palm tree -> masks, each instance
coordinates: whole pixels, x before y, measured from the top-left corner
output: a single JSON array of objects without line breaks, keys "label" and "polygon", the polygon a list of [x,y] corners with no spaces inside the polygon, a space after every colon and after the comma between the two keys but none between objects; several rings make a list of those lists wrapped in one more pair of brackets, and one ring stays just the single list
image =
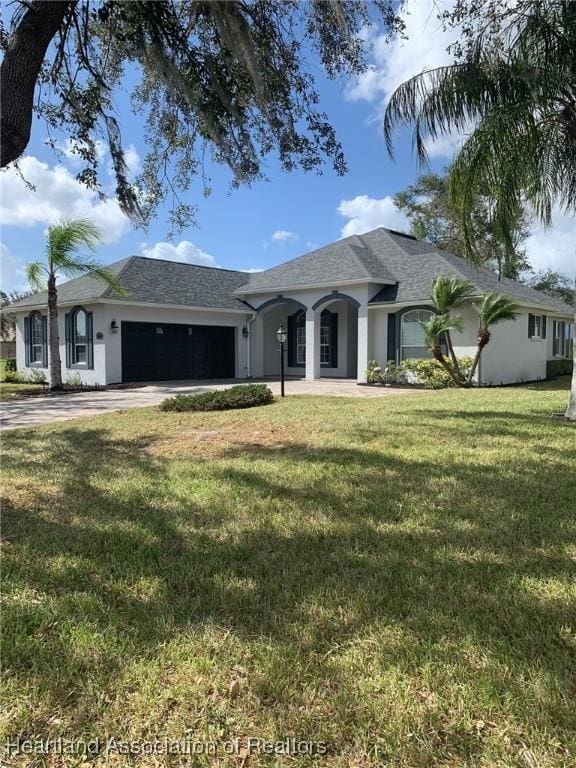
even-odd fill
[{"label": "palm tree", "polygon": [[[414,125],[414,142],[420,161],[425,163],[427,158],[425,140],[452,131],[463,132],[473,127],[454,161],[450,181],[452,200],[461,214],[467,252],[473,260],[474,247],[470,235],[473,203],[476,193],[488,194],[493,201],[492,222],[495,232],[505,243],[512,244],[513,223],[518,210],[528,204],[543,223],[549,226],[553,207],[557,206],[566,213],[576,211],[576,3],[567,0],[533,0],[513,5],[500,19],[490,15],[490,5],[486,5],[486,27],[476,34],[460,59],[453,65],[425,71],[400,85],[388,103],[383,127],[390,155],[397,126]],[[576,421],[576,364],[566,418]]]},{"label": "palm tree", "polygon": [[[475,292],[474,286],[467,280],[451,276],[440,276],[433,283],[431,295],[432,304],[437,315],[447,315],[455,308],[469,301]],[[454,352],[450,329],[446,329],[443,336],[445,340],[455,373],[460,378],[464,379],[458,361]]]},{"label": "palm tree", "polygon": [[472,385],[473,379],[480,360],[481,355],[491,338],[491,334],[490,327],[504,321],[515,320],[518,313],[518,305],[514,302],[501,294],[497,293],[489,293],[485,297],[481,306],[480,313],[480,322],[477,340],[477,348],[472,367],[469,372],[467,382],[468,386]]},{"label": "palm tree", "polygon": [[466,386],[466,381],[462,375],[457,361],[450,364],[446,359],[442,350],[441,340],[449,335],[452,330],[462,331],[463,325],[462,318],[447,313],[443,314],[433,314],[429,320],[423,323],[420,323],[425,333],[425,339],[427,347],[434,358],[447,372],[456,386],[461,387]]},{"label": "palm tree", "polygon": [[[463,323],[460,316],[451,314],[454,308],[470,302],[474,297],[474,287],[468,281],[452,277],[441,276],[432,285],[432,303],[436,313],[426,322],[421,324],[425,332],[426,345],[434,358],[449,374],[455,384],[460,387],[471,387],[483,351],[491,339],[490,327],[500,322],[515,319],[517,315],[517,304],[499,293],[490,293],[485,296],[480,309],[480,321],[477,339],[477,350],[470,370],[464,375],[452,347],[451,331],[455,330],[462,331]],[[446,360],[442,350],[441,339],[446,340],[451,360]]]},{"label": "palm tree", "polygon": [[60,274],[69,279],[75,277],[89,275],[106,283],[119,293],[123,293],[122,289],[115,277],[90,257],[76,255],[81,247],[87,247],[92,251],[101,240],[99,230],[91,221],[81,218],[61,219],[48,228],[48,238],[46,252],[46,264],[41,262],[33,262],[27,265],[26,270],[29,282],[35,290],[47,289],[48,297],[47,301],[49,322],[49,347],[50,389],[62,389],[62,376],[59,343],[57,293],[56,281]]}]

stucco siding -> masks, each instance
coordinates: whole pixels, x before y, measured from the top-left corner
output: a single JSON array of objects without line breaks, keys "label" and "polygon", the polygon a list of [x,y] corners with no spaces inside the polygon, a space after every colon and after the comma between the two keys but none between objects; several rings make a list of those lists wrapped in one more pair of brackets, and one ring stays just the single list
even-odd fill
[{"label": "stucco siding", "polygon": [[[133,306],[122,304],[84,304],[84,308],[93,313],[94,369],[66,369],[66,358],[64,316],[71,308],[61,308],[59,312],[59,331],[63,381],[80,379],[86,385],[101,385],[122,382],[122,322],[128,321],[227,326],[235,328],[235,342],[236,378],[246,377],[247,364],[246,355],[247,341],[242,332],[249,315],[240,313],[139,306]],[[30,375],[33,370],[43,370],[48,380],[48,370],[36,367],[25,368],[24,319],[28,313],[17,313],[17,369]],[[114,319],[119,327],[116,332],[110,327]]]},{"label": "stucco siding", "polygon": [[[490,342],[483,352],[481,364],[481,382],[485,385],[496,385],[538,380],[546,378],[547,339],[529,339],[528,334],[528,310],[522,309],[515,321],[508,321],[495,325],[492,329],[492,337]],[[547,336],[550,332],[551,324],[548,320]]]}]

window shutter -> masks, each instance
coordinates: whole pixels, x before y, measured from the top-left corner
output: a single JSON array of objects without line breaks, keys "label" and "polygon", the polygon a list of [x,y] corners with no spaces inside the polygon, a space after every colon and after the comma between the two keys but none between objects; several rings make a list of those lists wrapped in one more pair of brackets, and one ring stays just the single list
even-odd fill
[{"label": "window shutter", "polygon": [[528,318],[528,336],[529,338],[533,338],[534,334],[534,315],[529,313]]},{"label": "window shutter", "polygon": [[28,367],[30,363],[30,318],[25,316],[24,321],[24,334],[25,356],[25,366]]},{"label": "window shutter", "polygon": [[71,314],[67,313],[65,316],[65,335],[66,357],[66,368],[70,368],[72,363],[72,345],[71,322]]},{"label": "window shutter", "polygon": [[395,361],[396,363],[397,357],[396,332],[397,317],[396,313],[388,313],[388,327],[387,350],[387,360],[381,362]]},{"label": "window shutter", "polygon": [[547,325],[547,316],[543,314],[542,319],[542,333],[541,337],[542,339],[546,339]]},{"label": "window shutter", "polygon": [[42,364],[44,368],[48,368],[48,342],[47,321],[47,317],[42,315]]},{"label": "window shutter", "polygon": [[331,360],[330,364],[331,368],[338,368],[338,313],[332,313],[330,320],[331,323],[330,328],[330,354]]},{"label": "window shutter", "polygon": [[87,348],[87,369],[93,369],[94,365],[93,346],[93,312],[87,312],[86,315]]},{"label": "window shutter", "polygon": [[296,314],[287,317],[287,361],[288,367],[294,367],[296,364]]}]

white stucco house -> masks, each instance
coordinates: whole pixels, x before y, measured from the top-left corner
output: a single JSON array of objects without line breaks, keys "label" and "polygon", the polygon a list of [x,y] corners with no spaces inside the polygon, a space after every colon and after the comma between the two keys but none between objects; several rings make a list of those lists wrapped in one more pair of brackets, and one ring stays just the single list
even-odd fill
[{"label": "white stucco house", "polygon": [[[477,383],[487,385],[545,379],[547,359],[568,356],[573,332],[574,309],[559,300],[508,279],[499,282],[496,275],[404,233],[379,228],[365,234],[348,237],[260,273],[255,274],[131,256],[109,266],[127,292],[122,297],[94,278],[77,278],[58,286],[61,353],[64,380],[80,378],[86,384],[195,379],[258,378],[279,375],[280,361],[276,332],[281,323],[288,329],[287,374],[309,378],[340,377],[365,381],[368,360],[385,361],[428,356],[419,322],[430,315],[429,296],[433,280],[441,275],[456,275],[471,280],[480,298],[493,289],[508,295],[521,306],[517,320],[499,325],[483,355]],[[12,305],[16,317],[17,367],[21,371],[43,370],[48,378],[46,293],[38,293]],[[473,355],[479,315],[475,304],[463,309],[464,331],[454,334],[457,355]]]}]

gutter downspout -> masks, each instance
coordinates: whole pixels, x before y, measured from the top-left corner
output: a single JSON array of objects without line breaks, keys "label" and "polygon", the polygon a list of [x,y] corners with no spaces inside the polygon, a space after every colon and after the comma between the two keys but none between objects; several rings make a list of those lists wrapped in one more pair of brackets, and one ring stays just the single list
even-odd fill
[{"label": "gutter downspout", "polygon": [[257,317],[257,313],[254,312],[251,317],[248,318],[247,323],[247,328],[248,334],[246,338],[247,346],[247,378],[250,379],[252,378],[251,361],[251,327]]}]

